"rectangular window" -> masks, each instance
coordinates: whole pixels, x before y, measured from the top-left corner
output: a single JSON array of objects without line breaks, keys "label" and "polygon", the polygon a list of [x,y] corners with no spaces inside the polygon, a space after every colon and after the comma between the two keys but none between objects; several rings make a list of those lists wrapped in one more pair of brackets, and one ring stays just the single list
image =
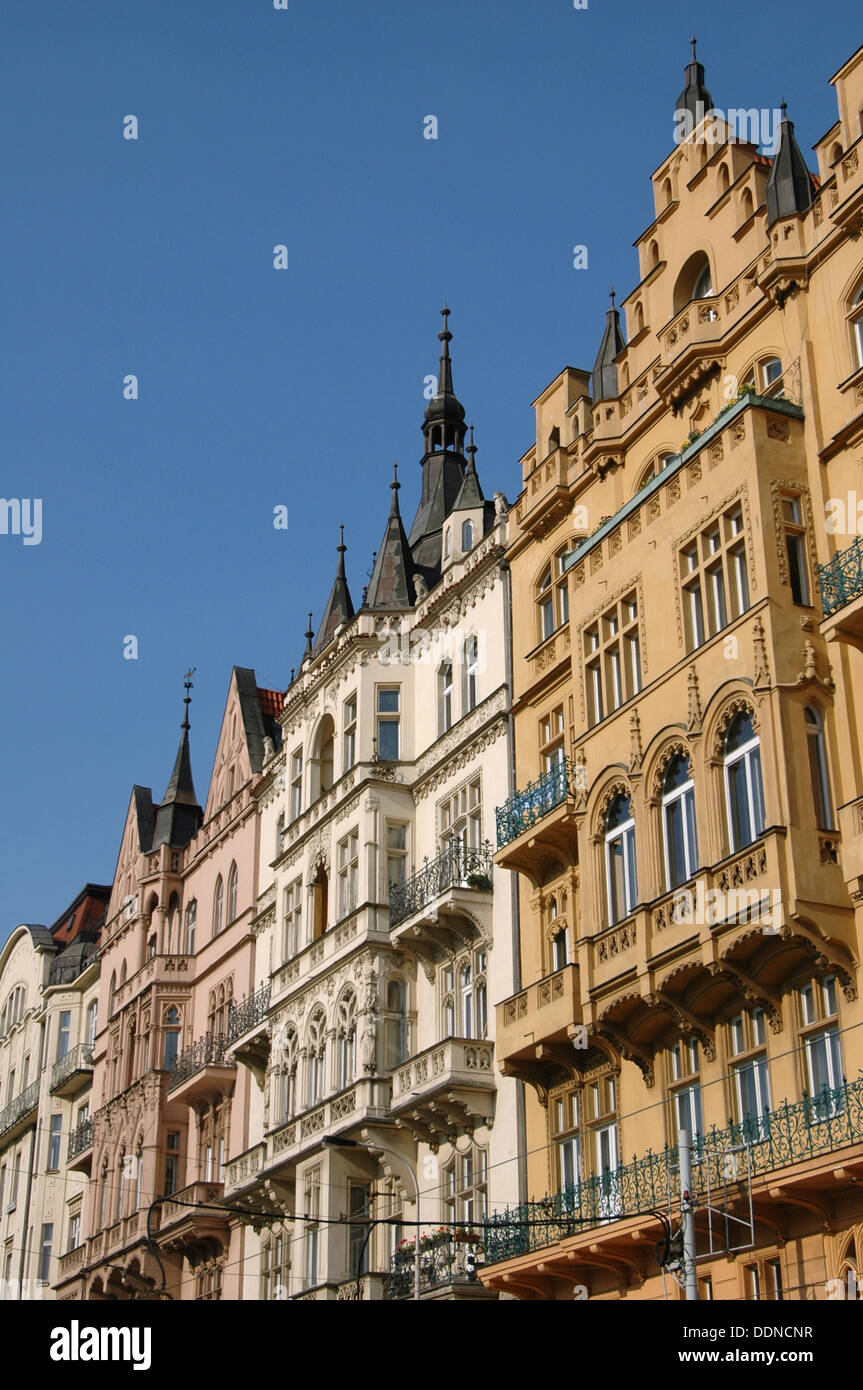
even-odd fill
[{"label": "rectangular window", "polygon": [[56,1060],[60,1061],[69,1051],[70,1031],[71,1013],[68,1011],[61,1011],[59,1015],[59,1023],[57,1041]]},{"label": "rectangular window", "polygon": [[387,878],[389,887],[402,884],[406,881],[407,873],[407,825],[387,822],[386,829],[387,865]]},{"label": "rectangular window", "polygon": [[67,1250],[71,1251],[77,1248],[80,1243],[81,1217],[80,1211],[72,1212],[69,1219],[68,1239]]},{"label": "rectangular window", "polygon": [[62,1114],[51,1114],[50,1123],[47,1164],[48,1170],[57,1170],[59,1166],[62,1125]]},{"label": "rectangular window", "polygon": [[164,1196],[170,1196],[177,1190],[179,1174],[179,1132],[168,1132],[166,1136],[166,1145],[167,1153],[165,1167],[165,1175]]},{"label": "rectangular window", "polygon": [[377,692],[377,756],[380,761],[398,761],[400,754],[400,690],[397,686],[390,688],[379,688]]},{"label": "rectangular window", "polygon": [[320,1171],[316,1170],[307,1176],[305,1190],[306,1235],[304,1281],[307,1289],[315,1287],[318,1282],[319,1226],[317,1224],[320,1214]]},{"label": "rectangular window", "polygon": [[369,1251],[367,1237],[369,1228],[368,1223],[371,1218],[371,1184],[349,1182],[348,1190],[348,1203],[350,1223],[348,1238],[348,1266],[352,1278],[368,1272],[369,1262]]},{"label": "rectangular window", "polygon": [[283,957],[286,961],[291,959],[300,951],[301,941],[302,901],[302,880],[298,879],[284,890],[283,903]]},{"label": "rectangular window", "polygon": [[44,1223],[42,1227],[40,1250],[38,1278],[44,1283],[48,1283],[50,1279],[53,1236],[53,1223]]},{"label": "rectangular window", "polygon": [[354,911],[358,903],[359,853],[358,847],[359,843],[358,831],[354,831],[338,845],[339,875],[339,915],[344,916]]},{"label": "rectangular window", "polygon": [[697,539],[688,543],[679,553],[679,568],[687,650],[695,650],[749,608],[749,591],[742,508],[737,504],[708,526]]},{"label": "rectangular window", "polygon": [[344,703],[343,710],[344,714],[343,751],[343,773],[349,770],[356,764],[357,744],[357,696],[355,692]]},{"label": "rectangular window", "polygon": [[590,726],[597,723],[607,714],[614,711],[640,691],[642,685],[637,597],[632,591],[606,612],[598,622],[584,632],[585,685]]},{"label": "rectangular window", "polygon": [[785,495],[782,499],[782,515],[788,565],[789,580],[794,603],[801,606],[810,606],[810,597],[808,571],[806,552],[806,532],[800,495]]},{"label": "rectangular window", "polygon": [[439,805],[440,844],[442,849],[453,850],[453,869],[456,878],[464,878],[464,872],[470,872],[472,860],[467,851],[481,846],[481,781],[478,777],[468,784],[459,788],[453,795]]},{"label": "rectangular window", "polygon": [[703,1126],[700,1086],[696,1084],[682,1088],[674,1093],[676,1125],[678,1129],[686,1129],[691,1139],[704,1133]]},{"label": "rectangular window", "polygon": [[738,1121],[745,1130],[745,1137],[758,1140],[767,1138],[769,1133],[770,1092],[767,1059],[761,1056],[737,1065],[733,1070]]},{"label": "rectangular window", "polygon": [[302,748],[298,748],[291,756],[290,771],[290,808],[291,820],[296,819],[302,812],[302,787],[303,757]]}]

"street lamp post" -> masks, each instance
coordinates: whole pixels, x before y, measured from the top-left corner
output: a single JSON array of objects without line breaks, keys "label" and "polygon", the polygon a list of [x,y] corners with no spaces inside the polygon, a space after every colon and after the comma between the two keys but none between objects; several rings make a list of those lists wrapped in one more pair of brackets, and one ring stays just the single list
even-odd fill
[{"label": "street lamp post", "polygon": [[414,1195],[416,1215],[416,1234],[414,1248],[414,1300],[420,1300],[421,1275],[420,1254],[420,1190],[416,1168],[406,1157],[397,1151],[377,1142],[368,1145],[362,1144],[353,1139],[329,1136],[322,1138],[322,1144],[329,1147],[351,1149],[360,1149],[370,1154],[377,1152],[386,1154],[405,1166],[410,1175],[414,1185]]}]

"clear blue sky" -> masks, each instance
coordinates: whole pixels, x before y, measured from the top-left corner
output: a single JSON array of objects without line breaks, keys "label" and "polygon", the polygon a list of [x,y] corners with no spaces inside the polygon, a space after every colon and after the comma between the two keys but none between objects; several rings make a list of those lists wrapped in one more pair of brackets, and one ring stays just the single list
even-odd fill
[{"label": "clear blue sky", "polygon": [[[569,0],[292,0],[286,13],[267,0],[75,0],[74,4],[4,0],[0,22],[0,310],[3,455],[1,495],[43,499],[42,544],[0,534],[2,766],[0,941],[18,921],[52,923],[86,880],[110,882],[132,783],[164,793],[177,742],[184,669],[197,666],[191,738],[197,791],[204,799],[232,664],[254,666],[261,684],[284,687],[302,649],[307,609],[319,616],[333,575],[339,521],[347,523],[349,581],[357,604],[387,516],[392,459],[401,461],[403,512],[413,515],[419,480],[423,376],[436,370],[440,303],[451,303],[455,386],[476,426],[480,475],[487,491],[519,492],[518,458],[532,440],[531,400],[564,365],[592,366],[612,279],[622,296],[638,279],[632,241],[653,216],[649,175],[672,146],[672,113],[694,29],[717,107],[773,107],[785,96],[805,151],[836,119],[829,78],[861,39],[848,3],[695,6],[596,0],[577,12]],[[573,244],[589,246],[590,270],[572,269]],[[138,374],[140,399],[123,401],[125,374]],[[272,269],[275,244],[289,246],[289,270]],[[140,120],[138,142],[122,139],[124,115]],[[273,529],[273,507],[289,507],[288,532]],[[139,660],[123,659],[124,635],[139,637]],[[439,140],[422,138],[425,115],[439,117]]]}]

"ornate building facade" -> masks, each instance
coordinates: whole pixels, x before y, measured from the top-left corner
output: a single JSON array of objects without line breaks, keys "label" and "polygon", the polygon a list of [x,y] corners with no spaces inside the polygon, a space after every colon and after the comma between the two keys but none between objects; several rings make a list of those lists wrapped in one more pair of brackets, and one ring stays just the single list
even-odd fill
[{"label": "ornate building facade", "polygon": [[656,217],[637,239],[638,277],[619,314],[613,298],[592,375],[566,368],[536,400],[536,443],[522,459],[524,487],[511,516],[517,793],[498,809],[496,862],[519,878],[523,988],[498,1005],[497,1052],[503,1072],[526,1081],[529,1202],[501,1215],[486,1244],[485,1284],[530,1299],[682,1297],[680,1130],[691,1139],[697,1289],[700,1298],[827,1298],[855,1291],[863,1252],[863,1053],[858,974],[863,903],[861,721],[863,572],[856,503],[863,435],[863,49],[834,75],[839,119],[816,144],[817,174],[808,170],[784,108],[772,160],[718,119],[694,51],[674,120],[686,134],[652,176]]}]

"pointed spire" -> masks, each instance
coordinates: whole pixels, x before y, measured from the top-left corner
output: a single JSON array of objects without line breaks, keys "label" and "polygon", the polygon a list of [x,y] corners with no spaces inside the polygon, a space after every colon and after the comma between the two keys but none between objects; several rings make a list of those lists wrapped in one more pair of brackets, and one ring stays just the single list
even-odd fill
[{"label": "pointed spire", "polygon": [[423,430],[426,440],[426,453],[441,452],[448,450],[462,451],[464,443],[464,408],[454,393],[451,360],[449,346],[453,336],[448,327],[448,319],[451,312],[445,303],[441,311],[444,326],[437,336],[442,344],[436,395],[429,401],[425,411]]},{"label": "pointed spire", "polygon": [[335,635],[337,630],[354,616],[354,609],[346,579],[344,557],[347,548],[344,543],[344,526],[340,525],[340,541],[337,547],[338,556],[337,573],[318,630],[318,634],[311,653],[314,657],[326,647]]},{"label": "pointed spire", "polygon": [[771,166],[766,187],[767,224],[769,228],[779,219],[805,212],[811,204],[815,195],[815,187],[804,158],[794,135],[794,124],[787,118],[787,103],[783,100],[781,104],[782,119],[780,125],[778,144]]},{"label": "pointed spire", "polygon": [[465,477],[453,507],[453,512],[457,512],[482,507],[485,500],[482,491],[476,468],[475,457],[477,449],[474,443],[474,425],[469,426],[470,442],[466,450],[469,462]]},{"label": "pointed spire", "polygon": [[164,843],[177,847],[184,847],[197,832],[204,814],[197,802],[192,775],[189,739],[190,724],[189,719],[190,692],[195,668],[191,668],[184,675],[184,713],[181,725],[181,737],[171,776],[162,802],[156,816],[153,849]]},{"label": "pointed spire", "polygon": [[382,541],[376,555],[374,567],[366,595],[366,606],[371,609],[407,608],[413,606],[415,600],[414,567],[410,549],[399,509],[398,494],[400,487],[397,470],[399,464],[393,463],[392,497],[390,512]]},{"label": "pointed spire", "polygon": [[677,100],[675,110],[675,119],[678,112],[687,111],[692,120],[686,127],[690,130],[697,126],[707,113],[713,109],[713,99],[705,84],[705,71],[703,65],[696,58],[696,40],[694,36],[691,40],[692,54],[691,60],[685,69],[685,86]]},{"label": "pointed spire", "polygon": [[308,613],[309,626],[304,635],[306,638],[306,645],[303,656],[303,661],[312,656],[312,642],[314,635],[314,631],[312,625],[313,612],[310,610]]},{"label": "pointed spire", "polygon": [[592,386],[592,396],[594,402],[616,397],[618,393],[618,374],[614,359],[625,346],[625,341],[621,333],[619,312],[615,306],[615,292],[612,284],[610,291],[610,307],[606,312],[606,323],[599,350],[593,367]]}]

